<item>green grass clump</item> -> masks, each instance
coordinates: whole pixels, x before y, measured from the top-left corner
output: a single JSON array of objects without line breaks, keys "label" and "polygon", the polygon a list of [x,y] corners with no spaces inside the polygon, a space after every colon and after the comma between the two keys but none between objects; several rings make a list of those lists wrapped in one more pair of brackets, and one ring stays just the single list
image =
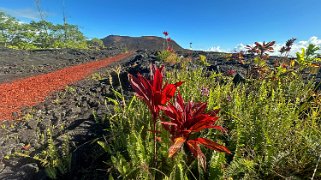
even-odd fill
[{"label": "green grass clump", "polygon": [[44,144],[46,141],[46,147],[42,151],[35,153],[34,148],[30,146],[30,144],[26,145],[22,150],[14,153],[13,156],[29,158],[34,160],[38,162],[43,167],[48,178],[53,179],[58,179],[67,175],[71,170],[71,165],[72,153],[70,150],[70,141],[68,136],[64,134],[61,146],[59,149],[58,146],[54,141],[52,134],[52,129],[47,129],[46,133],[41,135],[41,140]]},{"label": "green grass clump", "polygon": [[178,63],[180,63],[180,59],[176,53],[174,52],[172,52],[168,50],[164,50],[157,53],[157,59],[162,62],[168,65],[174,65]]}]

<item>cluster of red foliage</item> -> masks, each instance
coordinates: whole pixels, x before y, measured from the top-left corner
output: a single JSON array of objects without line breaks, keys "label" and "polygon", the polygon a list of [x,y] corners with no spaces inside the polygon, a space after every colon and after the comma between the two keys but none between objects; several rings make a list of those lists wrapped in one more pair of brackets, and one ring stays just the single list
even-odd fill
[{"label": "cluster of red foliage", "polygon": [[285,46],[282,46],[280,50],[278,51],[282,54],[287,53],[291,50],[293,44],[296,40],[296,38],[292,38],[288,40],[287,39]]},{"label": "cluster of red foliage", "polygon": [[170,42],[173,40],[169,37],[168,38],[169,34],[167,31],[164,31],[163,33],[165,37],[166,41],[166,47],[167,45],[166,50],[172,52],[174,51],[171,45],[170,46]]},{"label": "cluster of red foliage", "polygon": [[[184,143],[186,143],[188,148],[191,152],[198,160],[201,164],[205,170],[206,164],[205,156],[202,152],[199,146],[201,144],[210,149],[215,150],[221,152],[231,153],[226,147],[218,144],[217,143],[205,138],[199,138],[191,139],[190,136],[194,133],[200,132],[205,129],[215,129],[223,132],[227,131],[223,127],[214,125],[218,119],[217,111],[213,111],[208,114],[204,113],[207,107],[206,103],[184,102],[184,101],[179,92],[176,97],[176,101],[172,104],[170,103],[166,106],[162,106],[161,108],[166,116],[163,119],[161,123],[166,130],[170,132],[173,143],[169,150],[169,157],[171,157],[175,154],[180,150]],[[171,121],[166,121],[165,118],[167,118]]]},{"label": "cluster of red foliage", "polygon": [[225,132],[225,130],[220,126],[214,125],[218,119],[217,114],[217,110],[208,114],[204,113],[208,104],[204,103],[197,103],[191,102],[185,103],[179,92],[177,96],[174,104],[168,102],[173,97],[178,86],[182,85],[182,82],[178,82],[174,84],[165,84],[163,87],[163,74],[164,66],[158,68],[152,64],[151,69],[152,76],[150,81],[138,74],[137,78],[129,74],[129,79],[132,86],[136,93],[136,95],[146,103],[153,116],[154,128],[153,126],[155,149],[154,155],[156,158],[156,140],[155,133],[157,132],[155,124],[159,115],[159,111],[162,110],[165,115],[161,117],[161,123],[165,129],[171,134],[171,138],[173,142],[172,146],[169,149],[169,157],[171,157],[177,153],[182,147],[185,142],[188,148],[191,152],[198,160],[204,169],[206,168],[206,163],[205,156],[202,152],[199,146],[201,144],[210,149],[222,152],[231,153],[226,147],[218,144],[217,143],[205,138],[190,138],[191,135],[205,129],[216,129]]},{"label": "cluster of red foliage", "polygon": [[129,74],[129,80],[133,89],[136,93],[136,96],[145,102],[149,109],[152,114],[153,122],[153,128],[152,130],[154,138],[154,159],[156,164],[157,149],[156,144],[157,139],[156,134],[157,130],[156,128],[156,124],[160,109],[160,106],[165,104],[173,97],[178,86],[182,85],[182,82],[178,82],[174,84],[170,84],[166,83],[163,86],[164,66],[158,68],[154,65],[150,66],[151,71],[151,75],[150,80],[147,79],[140,74],[135,77]]},{"label": "cluster of red foliage", "polygon": [[253,46],[247,45],[246,48],[247,48],[249,53],[258,54],[260,55],[260,58],[267,59],[268,57],[267,53],[265,52],[273,52],[274,50],[273,46],[275,43],[275,41],[272,41],[267,43],[263,42],[261,45],[261,43],[255,42],[255,46],[251,47]]},{"label": "cluster of red foliage", "polygon": [[169,35],[167,31],[164,31],[163,33],[166,38],[168,35]]},{"label": "cluster of red foliage", "polygon": [[178,82],[174,84],[169,84],[165,83],[163,86],[164,66],[158,68],[154,65],[150,65],[151,72],[151,76],[150,80],[147,79],[140,74],[138,74],[137,77],[133,77],[135,76],[129,74],[129,77],[132,87],[136,93],[136,95],[146,103],[149,109],[153,116],[153,120],[157,121],[156,120],[158,116],[160,108],[161,105],[165,105],[174,95],[177,88],[179,86],[183,83],[182,82]]},{"label": "cluster of red foliage", "polygon": [[33,106],[45,100],[45,98],[53,92],[59,90],[64,89],[66,85],[71,84],[82,79],[88,75],[90,75],[93,71],[106,66],[113,62],[115,62],[130,56],[132,54],[129,53],[125,54],[118,55],[114,57],[92,62],[85,63],[83,64],[65,68],[46,74],[39,75],[27,78],[17,80],[12,82],[0,84],[0,120],[11,120],[15,118],[11,115],[14,113],[19,113],[22,107],[26,107]]},{"label": "cluster of red foliage", "polygon": [[236,74],[236,70],[230,69],[225,73],[230,76],[234,76]]}]

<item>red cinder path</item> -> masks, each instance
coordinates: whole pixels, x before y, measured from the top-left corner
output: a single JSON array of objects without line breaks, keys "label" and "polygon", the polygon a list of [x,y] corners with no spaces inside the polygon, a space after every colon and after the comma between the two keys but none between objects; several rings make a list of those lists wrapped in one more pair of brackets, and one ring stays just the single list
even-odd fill
[{"label": "red cinder path", "polygon": [[71,84],[84,78],[92,73],[96,70],[103,67],[107,66],[113,62],[119,61],[132,55],[131,53],[122,54],[101,60],[64,68],[47,74],[38,75],[26,78],[13,81],[14,82],[0,84],[0,120],[12,120],[13,118],[12,113],[16,112],[19,113],[20,109],[24,107],[33,106],[40,102],[44,101],[47,96],[54,91],[64,89],[66,85]]}]

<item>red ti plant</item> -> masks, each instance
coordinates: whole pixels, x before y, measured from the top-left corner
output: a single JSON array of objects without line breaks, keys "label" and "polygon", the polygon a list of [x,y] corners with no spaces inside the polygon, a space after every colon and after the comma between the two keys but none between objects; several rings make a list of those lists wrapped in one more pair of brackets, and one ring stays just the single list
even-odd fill
[{"label": "red ti plant", "polygon": [[167,49],[166,50],[170,52],[173,52],[174,51],[171,45],[170,44],[170,43],[172,40],[169,36],[166,40]]},{"label": "red ti plant", "polygon": [[163,33],[166,38],[168,36],[168,32],[166,31],[163,32]]},{"label": "red ti plant", "polygon": [[152,132],[154,133],[154,155],[156,161],[156,124],[160,109],[159,106],[164,105],[173,97],[178,86],[182,85],[182,82],[178,82],[174,84],[170,84],[166,83],[163,85],[164,70],[164,66],[157,68],[155,64],[150,66],[151,71],[151,75],[150,80],[147,79],[140,74],[135,77],[129,73],[129,80],[133,89],[136,93],[136,96],[142,100],[147,105],[149,109],[152,114],[153,126]]},{"label": "red ti plant", "polygon": [[245,45],[247,46],[245,48],[248,50],[246,51],[253,55],[259,52],[256,46]]},{"label": "red ti plant", "polygon": [[170,44],[172,40],[169,36],[168,38],[169,34],[167,31],[164,31],[163,34],[164,36],[163,49],[167,51],[172,52],[174,51],[172,46]]},{"label": "red ti plant", "polygon": [[169,46],[168,46],[166,50],[170,52],[174,52],[173,48]]},{"label": "red ti plant", "polygon": [[164,31],[163,34],[164,36],[163,49],[165,49],[165,43],[166,45],[167,47],[168,45],[168,41],[166,40],[170,37],[168,37],[169,33],[166,31]]},{"label": "red ti plant", "polygon": [[278,51],[282,54],[286,53],[285,54],[285,56],[287,56],[292,47],[293,44],[296,40],[296,38],[292,38],[288,40],[287,39],[285,46],[282,46],[280,50]]},{"label": "red ti plant", "polygon": [[163,86],[164,66],[157,68],[155,64],[150,66],[151,72],[151,76],[150,80],[147,79],[140,74],[138,74],[137,77],[132,76],[130,73],[129,78],[132,87],[136,93],[136,96],[143,100],[148,107],[153,116],[153,120],[156,121],[160,110],[159,107],[160,105],[164,105],[173,97],[178,86],[179,86],[183,83],[182,82],[178,82],[174,84],[170,84],[166,83]]},{"label": "red ti plant", "polygon": [[274,51],[273,46],[275,43],[275,41],[273,41],[266,43],[264,42],[261,44],[257,42],[255,42],[255,44],[258,50],[259,50],[260,58],[264,58],[262,57],[266,56],[266,52],[272,52]]},{"label": "red ti plant", "polygon": [[173,48],[171,47],[170,43],[172,40],[169,36],[166,40],[166,44],[167,48],[168,51],[173,52]]},{"label": "red ti plant", "polygon": [[186,142],[187,147],[194,157],[196,157],[201,166],[206,170],[206,160],[205,156],[198,145],[202,145],[210,149],[231,154],[231,153],[226,147],[208,139],[200,137],[193,139],[191,137],[192,134],[199,132],[206,129],[216,129],[225,132],[224,128],[215,124],[218,119],[217,112],[219,111],[214,111],[209,114],[203,113],[206,109],[207,105],[206,103],[199,103],[189,102],[185,103],[183,99],[179,93],[174,104],[168,103],[168,106],[161,106],[161,109],[170,121],[166,121],[162,117],[162,124],[164,128],[171,134],[171,138],[173,143],[169,149],[169,157],[171,157],[177,153],[183,146]]},{"label": "red ti plant", "polygon": [[267,43],[263,42],[262,44],[258,42],[255,42],[255,46],[251,47],[253,46],[248,45],[247,44],[246,49],[248,49],[248,52],[255,54],[257,53],[260,57],[261,58],[263,58],[268,57],[266,52],[273,52],[274,50],[273,46],[275,43],[275,41],[272,41]]}]

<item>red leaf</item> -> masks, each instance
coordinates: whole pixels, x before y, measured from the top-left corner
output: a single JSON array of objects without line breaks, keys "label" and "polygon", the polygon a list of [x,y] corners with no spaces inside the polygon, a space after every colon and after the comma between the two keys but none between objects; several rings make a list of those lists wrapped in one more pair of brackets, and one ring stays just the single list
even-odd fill
[{"label": "red leaf", "polygon": [[177,87],[183,84],[185,82],[182,81],[180,81],[174,84],[176,87]]},{"label": "red leaf", "polygon": [[179,86],[184,82],[177,82],[179,83],[171,84],[166,84],[163,89],[162,91],[162,95],[161,104],[163,105],[165,104],[173,97],[178,86]]},{"label": "red leaf", "polygon": [[128,75],[129,79],[130,82],[132,87],[136,93],[137,96],[141,98],[144,98],[142,89],[141,88],[139,84],[140,84],[138,79],[132,75],[130,74]]},{"label": "red leaf", "polygon": [[151,91],[149,90],[147,90],[151,88],[151,86],[147,80],[139,74],[138,73],[138,78],[135,77],[131,75],[129,75],[131,86],[132,84],[132,87],[136,93],[137,96],[142,99],[147,103],[150,101],[150,95]]},{"label": "red leaf", "polygon": [[171,126],[177,126],[177,124],[172,122],[170,122],[164,121],[166,122],[161,122],[161,124]]},{"label": "red leaf", "polygon": [[197,149],[199,149],[199,147],[195,140],[188,140],[187,143],[187,145],[189,149],[194,157],[197,157],[198,153]]},{"label": "red leaf", "polygon": [[197,139],[193,139],[198,143],[203,145],[210,149],[215,150],[221,152],[225,152],[229,154],[231,154],[231,152],[224,146],[210,140],[205,138],[195,138]]},{"label": "red leaf", "polygon": [[[215,123],[218,118],[219,117],[214,117],[207,115],[203,115],[202,118],[203,119],[193,124],[189,129],[191,129],[193,131],[197,132],[205,128],[202,127],[207,126],[211,126]],[[199,118],[194,118],[197,119]]]},{"label": "red leaf", "polygon": [[204,112],[205,111],[207,107],[207,103],[200,103],[196,105],[198,106],[194,109],[196,109],[194,113],[195,116],[199,114]]},{"label": "red leaf", "polygon": [[183,112],[184,110],[184,103],[185,103],[179,91],[176,97],[175,106],[175,107],[179,112]]},{"label": "red leaf", "polygon": [[171,104],[166,105],[168,106],[159,106],[160,109],[164,112],[166,116],[170,118],[170,120],[173,120],[174,121],[178,119],[178,113],[174,106]]},{"label": "red leaf", "polygon": [[187,145],[189,149],[192,153],[194,157],[197,157],[198,161],[198,162],[205,171],[206,167],[206,158],[205,156],[198,145],[196,141],[192,140],[188,140],[187,143]]},{"label": "red leaf", "polygon": [[163,76],[161,72],[161,69],[157,68],[156,69],[155,73],[154,71],[153,84],[153,90],[156,91],[161,91],[162,87],[163,80]]},{"label": "red leaf", "polygon": [[157,118],[159,113],[159,105],[163,105],[173,97],[175,93],[177,86],[181,85],[182,83],[183,82],[179,82],[174,84],[169,84],[162,88],[163,84],[163,70],[164,66],[160,67],[162,68],[157,68],[155,64],[150,66],[151,72],[151,80],[148,80],[140,74],[138,74],[136,78],[132,75],[129,75],[129,80],[133,89],[136,93],[136,95],[146,103],[151,112],[153,116],[153,120],[156,121]]},{"label": "red leaf", "polygon": [[[190,118],[186,123],[186,127],[188,128],[192,128],[193,127],[195,129],[196,128],[197,128],[196,126],[210,125],[213,125],[216,121],[218,118],[219,117],[215,116],[214,117],[207,114],[200,114],[196,116],[191,116],[194,118]],[[192,126],[195,126],[196,127],[194,127]]]},{"label": "red leaf", "polygon": [[171,157],[178,152],[186,140],[187,139],[183,137],[179,137],[174,139],[174,143],[169,149],[169,153],[168,157],[170,158]]},{"label": "red leaf", "polygon": [[205,129],[215,129],[221,131],[222,133],[226,133],[228,131],[226,129],[221,126],[206,125],[205,125],[203,126],[202,126],[196,129],[192,129],[191,131],[193,132],[197,132],[201,131]]},{"label": "red leaf", "polygon": [[159,103],[163,105],[166,104],[174,95],[176,90],[176,86],[173,84],[167,84],[166,86],[165,84],[162,94],[161,103]]},{"label": "red leaf", "polygon": [[258,47],[262,47],[262,45],[260,43],[256,42],[255,41],[255,45]]},{"label": "red leaf", "polygon": [[168,36],[168,32],[166,31],[165,31],[162,33],[166,36]]}]

